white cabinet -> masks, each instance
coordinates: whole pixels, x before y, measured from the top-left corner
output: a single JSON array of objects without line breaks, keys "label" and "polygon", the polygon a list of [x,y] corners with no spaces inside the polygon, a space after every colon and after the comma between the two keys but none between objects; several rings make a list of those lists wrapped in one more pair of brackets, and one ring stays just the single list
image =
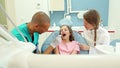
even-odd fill
[{"label": "white cabinet", "polygon": [[34,13],[38,12],[39,11],[43,11],[49,15],[48,8],[48,0],[15,0],[15,11],[16,15],[15,13],[16,17],[16,21],[17,23],[16,24],[18,25],[24,22],[28,22],[32,20],[31,19]]},{"label": "white cabinet", "polygon": [[49,11],[64,11],[64,0],[49,0]]}]

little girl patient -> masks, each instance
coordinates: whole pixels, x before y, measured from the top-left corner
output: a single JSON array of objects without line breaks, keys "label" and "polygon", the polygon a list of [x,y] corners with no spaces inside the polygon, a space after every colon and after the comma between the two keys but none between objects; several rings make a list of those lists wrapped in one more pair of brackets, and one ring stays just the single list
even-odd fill
[{"label": "little girl patient", "polygon": [[74,41],[73,31],[72,30],[69,26],[65,25],[63,25],[60,27],[60,31],[61,39],[62,39],[60,43],[55,47],[55,54],[62,54],[66,55],[71,54],[78,54],[80,51],[78,42]]}]

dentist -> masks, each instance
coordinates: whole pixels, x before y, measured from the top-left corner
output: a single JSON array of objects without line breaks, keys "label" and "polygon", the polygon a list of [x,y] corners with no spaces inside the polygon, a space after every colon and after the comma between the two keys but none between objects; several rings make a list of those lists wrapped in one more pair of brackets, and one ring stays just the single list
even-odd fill
[{"label": "dentist", "polygon": [[[38,12],[33,15],[31,22],[30,20],[30,22],[26,22],[18,26],[19,31],[20,30],[27,41],[28,42],[30,42],[33,43],[37,48],[38,46],[39,34],[41,34],[47,31],[48,31],[48,29],[50,25],[50,19],[47,14],[41,11]],[[11,32],[18,40],[25,42],[24,38],[23,38],[19,32],[14,28]],[[36,47],[36,51],[35,49],[34,53],[38,52]]]}]

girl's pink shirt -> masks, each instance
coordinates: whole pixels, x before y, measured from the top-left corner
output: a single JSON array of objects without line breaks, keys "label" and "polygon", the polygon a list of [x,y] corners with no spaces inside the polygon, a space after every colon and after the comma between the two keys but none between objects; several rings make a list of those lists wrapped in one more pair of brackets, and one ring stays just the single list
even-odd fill
[{"label": "girl's pink shirt", "polygon": [[66,43],[65,44],[62,40],[61,42],[57,47],[59,51],[60,54],[66,54],[64,55],[70,54],[74,51],[77,51],[78,54],[80,51],[80,49],[78,43],[79,42],[74,41]]}]

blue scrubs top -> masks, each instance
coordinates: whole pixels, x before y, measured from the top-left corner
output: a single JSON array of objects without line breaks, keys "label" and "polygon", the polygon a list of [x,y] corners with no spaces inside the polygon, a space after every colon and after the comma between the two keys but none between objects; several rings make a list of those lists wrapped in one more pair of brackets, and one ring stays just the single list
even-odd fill
[{"label": "blue scrubs top", "polygon": [[[20,24],[22,25],[18,26],[18,28],[22,33],[26,39],[28,41],[26,42],[31,42],[37,46],[38,45],[39,35],[37,32],[35,32],[33,37],[34,37],[33,41],[30,35],[30,32],[29,31],[26,23],[23,23],[25,24]],[[14,28],[11,32],[17,39],[21,41],[25,41],[17,30]]]}]

